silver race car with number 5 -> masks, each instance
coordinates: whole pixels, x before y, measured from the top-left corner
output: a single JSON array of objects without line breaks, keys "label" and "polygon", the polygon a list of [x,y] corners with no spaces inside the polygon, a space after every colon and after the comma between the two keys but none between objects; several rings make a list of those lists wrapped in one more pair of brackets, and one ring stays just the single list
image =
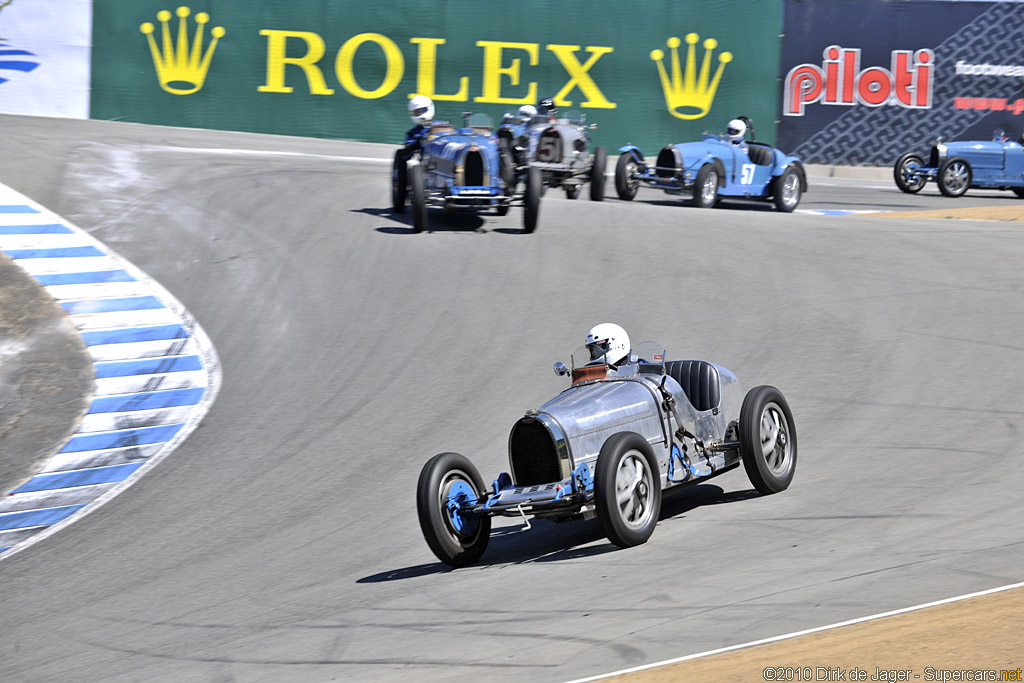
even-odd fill
[{"label": "silver race car with number 5", "polygon": [[577,199],[583,185],[589,183],[589,198],[594,201],[602,201],[605,193],[605,174],[607,151],[602,145],[591,149],[590,131],[596,128],[595,124],[586,124],[586,114],[576,111],[568,111],[562,114],[552,111],[525,117],[506,114],[497,134],[504,147],[510,151],[516,170],[517,181],[531,182],[529,174],[538,174],[542,181],[542,188],[563,188],[567,199]]},{"label": "silver race car with number 5", "polygon": [[678,489],[743,465],[754,487],[764,495],[786,490],[794,476],[797,458],[797,435],[791,410],[781,391],[771,386],[758,386],[743,394],[736,376],[723,367],[703,360],[667,360],[662,346],[646,342],[631,350],[618,364],[606,362],[610,357],[585,346],[572,355],[572,365],[555,364],[556,374],[571,376],[571,386],[537,409],[530,410],[513,425],[508,443],[510,472],[499,474],[488,486],[468,457],[452,452],[437,454],[424,465],[418,481],[417,506],[420,525],[428,546],[441,561],[458,568],[479,560],[488,545],[492,516],[521,517],[529,527],[528,516],[561,522],[597,517],[610,542],[625,548],[647,542],[658,521],[663,491]]}]

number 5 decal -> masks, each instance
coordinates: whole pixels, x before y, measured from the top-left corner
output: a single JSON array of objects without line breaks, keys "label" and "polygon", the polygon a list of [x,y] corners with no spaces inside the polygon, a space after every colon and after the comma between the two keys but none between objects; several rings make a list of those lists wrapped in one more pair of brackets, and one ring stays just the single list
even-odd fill
[{"label": "number 5 decal", "polygon": [[741,184],[748,184],[753,183],[755,166],[752,164],[743,164],[741,171]]},{"label": "number 5 decal", "polygon": [[561,139],[556,135],[552,136],[545,136],[540,138],[536,155],[538,161],[543,162],[557,162],[561,160]]}]

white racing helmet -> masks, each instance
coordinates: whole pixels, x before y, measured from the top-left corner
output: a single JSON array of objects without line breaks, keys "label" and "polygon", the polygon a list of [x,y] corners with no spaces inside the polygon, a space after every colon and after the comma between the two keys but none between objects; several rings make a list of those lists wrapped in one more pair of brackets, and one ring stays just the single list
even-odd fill
[{"label": "white racing helmet", "polygon": [[728,124],[726,131],[729,139],[732,143],[737,144],[744,140],[747,128],[746,123],[739,119],[733,119]]},{"label": "white racing helmet", "polygon": [[417,124],[423,124],[433,119],[435,111],[434,104],[430,98],[422,95],[416,95],[409,100],[408,107],[411,120]]},{"label": "white racing helmet", "polygon": [[628,335],[622,327],[613,323],[602,323],[593,327],[587,334],[586,343],[590,356],[591,363],[600,360],[610,365],[616,364],[628,355],[631,347]]},{"label": "white racing helmet", "polygon": [[517,113],[518,117],[523,120],[529,120],[533,118],[537,113],[537,109],[533,105],[525,104],[520,107]]}]

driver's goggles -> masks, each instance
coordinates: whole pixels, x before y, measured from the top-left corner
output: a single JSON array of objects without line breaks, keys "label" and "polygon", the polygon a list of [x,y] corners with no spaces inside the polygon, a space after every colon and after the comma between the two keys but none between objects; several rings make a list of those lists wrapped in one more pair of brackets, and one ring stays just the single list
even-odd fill
[{"label": "driver's goggles", "polygon": [[428,111],[428,107],[421,107],[413,110],[413,115],[418,116],[420,116],[424,114]]},{"label": "driver's goggles", "polygon": [[731,127],[727,129],[727,133],[730,135],[736,135],[740,133],[740,129],[732,128]]},{"label": "driver's goggles", "polygon": [[593,361],[603,357],[607,354],[609,345],[608,340],[602,340],[587,344],[590,355],[590,360]]}]

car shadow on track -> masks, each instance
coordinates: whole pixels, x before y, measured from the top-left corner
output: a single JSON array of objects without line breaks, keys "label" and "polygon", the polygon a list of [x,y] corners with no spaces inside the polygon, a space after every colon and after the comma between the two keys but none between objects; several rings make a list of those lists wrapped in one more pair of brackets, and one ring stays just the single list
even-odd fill
[{"label": "car shadow on track", "polygon": [[[774,204],[770,201],[735,200],[721,199],[711,210],[731,210],[776,212]],[[693,206],[689,198],[681,199],[652,199],[634,200],[638,203],[660,206],[667,206],[696,211],[706,211],[710,210]]]},{"label": "car shadow on track", "polygon": [[[531,520],[529,529],[524,525],[504,526],[493,530],[488,548],[482,559],[468,568],[472,569],[536,562],[556,562],[580,559],[618,551],[618,547],[607,541],[597,519],[587,521],[561,524],[543,520]],[[659,522],[682,515],[699,507],[737,502],[761,496],[753,489],[726,493],[719,485],[699,484],[677,491],[663,498]],[[355,583],[378,583],[452,572],[454,568],[440,562],[435,562],[385,571],[358,579]]]},{"label": "car shadow on track", "polygon": [[[422,232],[431,233],[476,233],[481,234],[492,232],[511,234],[522,234],[522,230],[503,227],[494,228],[489,230],[485,228],[487,214],[461,213],[438,210],[428,212],[428,219],[427,228]],[[389,219],[400,225],[393,225],[377,227],[376,231],[386,234],[403,235],[409,235],[416,234],[412,226],[412,216],[410,211],[399,214],[388,208],[364,208],[351,211]]]}]

